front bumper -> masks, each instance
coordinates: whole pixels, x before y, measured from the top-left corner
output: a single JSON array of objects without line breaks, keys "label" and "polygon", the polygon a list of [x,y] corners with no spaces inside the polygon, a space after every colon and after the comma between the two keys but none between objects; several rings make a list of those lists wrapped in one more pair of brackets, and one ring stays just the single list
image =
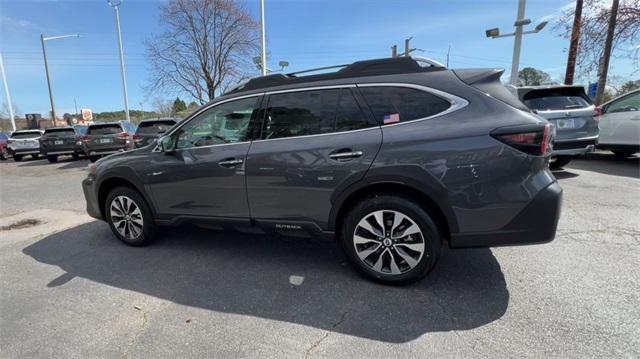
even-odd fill
[{"label": "front bumper", "polygon": [[538,193],[530,203],[509,223],[505,227],[498,231],[451,234],[450,245],[455,248],[478,247],[507,246],[546,243],[554,239],[561,211],[562,195],[562,189],[557,182],[553,182]]},{"label": "front bumper", "polygon": [[95,180],[90,174],[82,183],[82,187],[86,202],[86,209],[88,214],[92,217],[97,219],[104,220],[99,204],[97,192],[95,186]]},{"label": "front bumper", "polygon": [[553,149],[552,156],[564,156],[568,155],[571,156],[584,155],[594,151],[598,141],[598,136],[591,137],[575,139],[555,140],[553,144]]}]

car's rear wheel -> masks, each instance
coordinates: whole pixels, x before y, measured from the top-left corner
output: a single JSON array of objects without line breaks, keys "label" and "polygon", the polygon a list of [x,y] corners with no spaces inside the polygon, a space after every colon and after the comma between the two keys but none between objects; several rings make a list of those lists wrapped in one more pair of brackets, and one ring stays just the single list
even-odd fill
[{"label": "car's rear wheel", "polygon": [[616,157],[621,158],[626,158],[631,156],[635,152],[630,151],[620,150],[612,150],[612,151]]},{"label": "car's rear wheel", "polygon": [[14,161],[19,162],[22,160],[22,155],[14,155],[13,157]]},{"label": "car's rear wheel", "polygon": [[48,155],[46,156],[47,160],[51,163],[53,163],[57,162],[58,158],[58,156],[56,155]]},{"label": "car's rear wheel", "polygon": [[556,157],[552,157],[549,163],[549,167],[552,169],[559,169],[565,166],[569,163],[571,162],[572,158],[571,156],[554,156]]},{"label": "car's rear wheel", "polygon": [[81,156],[77,153],[73,153],[72,156],[72,157],[74,160],[78,160],[80,157]]},{"label": "car's rear wheel", "polygon": [[136,191],[128,187],[117,187],[108,194],[105,203],[105,216],[113,233],[123,242],[129,245],[136,246],[140,246],[148,244],[152,241],[155,227],[150,209],[143,197]]},{"label": "car's rear wheel", "polygon": [[442,240],[436,225],[428,213],[416,203],[406,198],[392,194],[369,197],[358,203],[348,214],[340,236],[342,247],[354,267],[360,272],[371,279],[388,284],[407,284],[424,278],[434,267],[439,256]]}]

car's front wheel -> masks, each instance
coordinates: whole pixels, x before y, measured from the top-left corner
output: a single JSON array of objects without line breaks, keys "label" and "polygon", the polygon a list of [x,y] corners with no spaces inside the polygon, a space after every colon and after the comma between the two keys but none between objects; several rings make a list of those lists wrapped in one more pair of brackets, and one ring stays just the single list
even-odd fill
[{"label": "car's front wheel", "polygon": [[393,194],[370,197],[360,202],[349,211],[340,238],[343,249],[353,265],[360,272],[371,279],[388,284],[407,284],[422,279],[433,269],[439,256],[442,240],[436,225],[429,214],[421,206],[405,197]]},{"label": "car's front wheel", "polygon": [[128,187],[117,187],[108,194],[105,203],[105,215],[112,231],[121,241],[129,245],[136,246],[140,246],[148,244],[152,241],[155,230],[155,227],[150,209],[143,197],[136,191]]},{"label": "car's front wheel", "polygon": [[53,163],[57,162],[58,158],[58,156],[56,155],[48,155],[46,156],[47,160],[51,163]]}]

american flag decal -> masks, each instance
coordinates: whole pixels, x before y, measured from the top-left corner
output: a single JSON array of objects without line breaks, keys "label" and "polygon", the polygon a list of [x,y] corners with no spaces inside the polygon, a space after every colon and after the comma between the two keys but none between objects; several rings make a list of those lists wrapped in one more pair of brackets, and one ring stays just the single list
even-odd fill
[{"label": "american flag decal", "polygon": [[395,113],[395,114],[384,115],[383,122],[385,124],[400,122],[400,119],[399,114]]}]

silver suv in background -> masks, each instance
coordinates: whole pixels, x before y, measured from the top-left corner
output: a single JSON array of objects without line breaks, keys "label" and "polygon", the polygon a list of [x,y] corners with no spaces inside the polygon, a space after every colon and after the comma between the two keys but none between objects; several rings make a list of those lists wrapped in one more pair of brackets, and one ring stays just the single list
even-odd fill
[{"label": "silver suv in background", "polygon": [[573,156],[584,155],[595,150],[599,134],[598,122],[595,117],[595,106],[584,90],[583,86],[546,85],[544,86],[532,86],[511,88],[525,105],[537,114],[547,120],[555,126],[556,136],[553,145],[553,152],[549,166],[553,169],[562,167],[569,163]]},{"label": "silver suv in background", "polygon": [[135,125],[128,121],[97,123],[90,125],[87,129],[86,133],[82,138],[83,148],[85,153],[93,163],[102,156],[133,149],[134,147],[132,137],[136,130]]},{"label": "silver suv in background", "polygon": [[630,156],[635,153],[640,152],[640,89],[638,89],[611,100],[601,106],[601,114],[599,121],[601,130],[598,148],[612,151],[618,157],[625,158]]},{"label": "silver suv in background", "polygon": [[17,162],[22,160],[23,156],[30,155],[34,159],[38,159],[40,152],[40,143],[39,141],[42,135],[42,131],[36,129],[34,130],[19,130],[12,133],[7,142],[7,151],[14,159]]}]

